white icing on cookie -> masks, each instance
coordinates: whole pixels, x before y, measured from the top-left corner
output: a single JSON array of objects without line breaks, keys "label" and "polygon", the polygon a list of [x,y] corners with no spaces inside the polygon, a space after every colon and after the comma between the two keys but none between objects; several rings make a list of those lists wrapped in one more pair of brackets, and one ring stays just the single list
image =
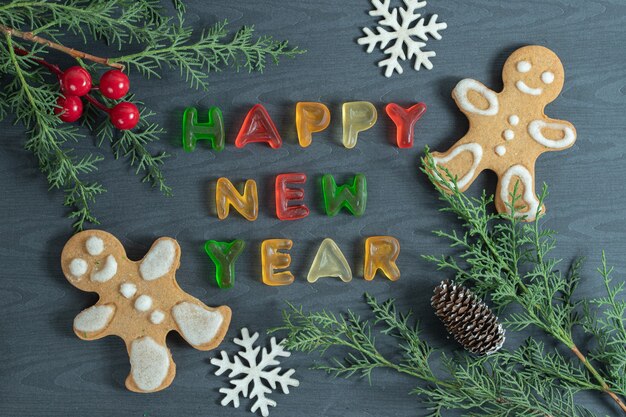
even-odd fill
[{"label": "white icing on cookie", "polygon": [[[505,204],[510,201],[509,189],[512,178],[515,177],[519,178],[524,188],[523,199],[526,204],[527,211],[523,212],[516,212],[516,217],[526,216],[530,219],[534,219],[539,205],[539,201],[535,196],[533,192],[534,188],[534,181],[531,174],[528,169],[521,165],[514,165],[506,171],[501,180],[500,197]],[[506,210],[510,215],[510,209],[507,205]]]},{"label": "white icing on cookie", "polygon": [[135,340],[131,344],[130,353],[131,375],[137,387],[143,391],[151,391],[155,390],[161,386],[168,374],[170,365],[169,355],[166,347],[157,344],[149,335]]},{"label": "white icing on cookie", "polygon": [[466,151],[472,152],[473,157],[473,163],[468,172],[461,178],[457,180],[457,185],[459,189],[463,189],[474,176],[476,170],[482,158],[483,152],[482,147],[476,143],[467,143],[469,144],[464,144],[457,147],[448,155],[440,158],[436,157],[432,157],[436,167],[437,163],[446,163],[455,158],[459,154]]},{"label": "white icing on cookie", "polygon": [[516,85],[517,89],[523,93],[530,95],[538,96],[538,95],[542,94],[543,90],[540,88],[532,88],[527,85],[524,81],[520,80],[518,80],[515,85]]},{"label": "white icing on cookie", "polygon": [[135,294],[137,290],[136,285],[132,283],[123,283],[120,287],[120,292],[124,297],[128,299],[132,298]]},{"label": "white icing on cookie", "polygon": [[555,77],[554,73],[553,73],[549,71],[546,71],[542,73],[541,76],[542,81],[546,84],[550,84],[554,81]]},{"label": "white icing on cookie", "polygon": [[515,134],[512,130],[508,129],[506,129],[503,133],[503,138],[508,141],[512,140],[515,138]]},{"label": "white icing on cookie", "polygon": [[172,315],[178,326],[182,335],[191,345],[198,346],[211,342],[219,329],[223,321],[222,315],[217,311],[209,311],[195,304],[187,302],[182,302],[172,307]]},{"label": "white icing on cookie", "polygon": [[93,256],[99,255],[103,252],[104,248],[104,244],[103,240],[96,236],[91,236],[93,237],[88,238],[86,242],[86,249],[89,254]]},{"label": "white icing on cookie", "polygon": [[[453,95],[461,108],[469,112],[481,115],[489,116],[496,115],[499,110],[499,105],[498,98],[495,92],[494,92],[475,80],[471,79],[462,79],[456,86],[453,91]],[[471,90],[475,91],[484,97],[490,105],[487,109],[479,109],[471,103],[468,97],[468,92]]]},{"label": "white icing on cookie", "polygon": [[70,273],[75,277],[80,277],[86,273],[88,269],[88,265],[86,261],[80,258],[75,258],[70,262],[69,267]]},{"label": "white icing on cookie", "polygon": [[105,264],[102,269],[96,271],[95,268],[91,274],[91,280],[98,282],[105,282],[109,280],[114,277],[117,271],[117,263],[113,255],[109,255],[106,259]]},{"label": "white icing on cookie", "polygon": [[497,155],[499,156],[503,156],[506,152],[506,147],[502,145],[497,145],[494,150]]},{"label": "white icing on cookie", "polygon": [[152,299],[150,296],[146,295],[140,295],[135,301],[135,302],[134,306],[137,311],[143,312],[149,310],[152,306]]},{"label": "white icing on cookie", "polygon": [[529,72],[532,67],[531,63],[527,61],[519,61],[516,67],[518,72],[523,73]]},{"label": "white icing on cookie", "polygon": [[[528,126],[529,136],[542,145],[554,149],[561,149],[571,145],[576,139],[576,135],[573,129],[567,125],[559,123],[550,123],[540,120],[533,120]],[[558,140],[547,139],[541,131],[546,128],[563,131],[563,138]]]},{"label": "white icing on cookie", "polygon": [[159,324],[162,323],[165,317],[165,315],[162,311],[158,310],[155,310],[151,313],[150,318],[151,323],[155,324]]},{"label": "white icing on cookie", "polygon": [[176,250],[174,243],[169,238],[158,242],[144,258],[139,268],[141,275],[144,280],[152,280],[160,278],[171,270],[175,258]]},{"label": "white icing on cookie", "polygon": [[84,332],[90,332],[90,333],[99,331],[105,328],[109,323],[115,310],[112,306],[106,305],[95,305],[84,310],[75,317],[74,322],[74,328],[79,331]]},{"label": "white icing on cookie", "polygon": [[512,126],[516,126],[518,125],[520,120],[518,116],[516,115],[511,115],[508,120],[509,122]]}]

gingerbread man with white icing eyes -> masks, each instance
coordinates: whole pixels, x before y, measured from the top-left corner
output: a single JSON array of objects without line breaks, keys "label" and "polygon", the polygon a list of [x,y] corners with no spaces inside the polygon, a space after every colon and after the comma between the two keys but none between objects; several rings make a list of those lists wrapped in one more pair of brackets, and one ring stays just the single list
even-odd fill
[{"label": "gingerbread man with white icing eyes", "polygon": [[572,123],[548,118],[544,113],[545,106],[557,98],[562,89],[564,81],[564,70],[560,60],[551,50],[541,46],[526,46],[515,51],[507,60],[503,69],[504,90],[496,93],[474,79],[462,79],[454,89],[452,95],[457,105],[470,121],[468,133],[445,153],[433,152],[432,156],[436,166],[446,167],[456,178],[459,191],[465,191],[483,170],[492,170],[498,175],[498,182],[495,201],[497,211],[503,213],[508,212],[514,187],[518,183],[517,194],[522,197],[516,204],[516,216],[523,216],[529,221],[534,219],[539,209],[539,201],[535,192],[535,161],[543,152],[567,149],[576,141],[576,131]]},{"label": "gingerbread man with white icing eyes", "polygon": [[81,290],[99,293],[100,299],[95,305],[84,310],[75,317],[73,329],[78,337],[85,340],[94,340],[110,335],[117,335],[125,341],[130,360],[131,369],[125,385],[130,390],[144,393],[162,390],[170,385],[175,375],[175,365],[166,344],[166,335],[174,329],[193,347],[200,350],[209,350],[219,346],[230,324],[231,310],[226,306],[211,308],[185,292],[178,286],[174,275],[179,266],[181,252],[178,243],[173,239],[164,237],[157,240],[142,260],[134,262],[128,259],[121,243],[111,234],[96,229],[75,234],[65,245],[61,258],[63,273],[70,283]]}]

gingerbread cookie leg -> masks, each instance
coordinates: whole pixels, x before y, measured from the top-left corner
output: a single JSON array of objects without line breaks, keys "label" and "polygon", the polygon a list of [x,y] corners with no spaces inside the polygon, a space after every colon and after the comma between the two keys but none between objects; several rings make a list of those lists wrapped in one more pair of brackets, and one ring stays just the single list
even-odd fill
[{"label": "gingerbread cookie leg", "polygon": [[480,144],[473,142],[460,144],[454,146],[446,152],[442,153],[436,152],[432,152],[432,157],[438,172],[436,174],[447,183],[447,177],[445,170],[451,175],[456,178],[458,189],[462,192],[468,188],[483,169],[481,165],[483,154],[483,150]]},{"label": "gingerbread cookie leg", "polygon": [[[511,213],[512,198],[516,194],[519,198],[515,204],[515,217],[525,217],[525,220],[530,221],[534,220],[539,208],[539,200],[535,192],[535,181],[534,168],[530,170],[521,164],[517,164],[507,169],[499,178],[495,199],[496,210],[501,213]],[[540,212],[544,211],[543,205]]]},{"label": "gingerbread cookie leg", "polygon": [[125,384],[128,389],[135,392],[145,393],[158,391],[169,386],[175,377],[176,370],[176,366],[172,359],[170,351],[166,346],[164,335],[160,340],[156,340],[150,336],[143,336],[126,343],[131,367],[130,373],[126,379]]}]

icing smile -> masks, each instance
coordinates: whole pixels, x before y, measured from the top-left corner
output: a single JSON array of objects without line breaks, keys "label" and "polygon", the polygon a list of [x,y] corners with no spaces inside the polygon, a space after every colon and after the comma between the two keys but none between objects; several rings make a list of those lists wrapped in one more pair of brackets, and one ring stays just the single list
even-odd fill
[{"label": "icing smile", "polygon": [[520,80],[519,79],[516,83],[516,85],[517,89],[521,91],[523,93],[536,96],[540,95],[543,91],[543,89],[541,88],[533,88],[528,86],[524,81]]}]

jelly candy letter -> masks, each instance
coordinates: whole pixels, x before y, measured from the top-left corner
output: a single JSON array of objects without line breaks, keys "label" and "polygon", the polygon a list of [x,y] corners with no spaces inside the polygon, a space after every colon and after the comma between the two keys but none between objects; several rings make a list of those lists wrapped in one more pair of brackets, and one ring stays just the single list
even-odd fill
[{"label": "jelly candy letter", "polygon": [[352,185],[347,185],[337,186],[335,181],[332,175],[327,174],[322,177],[322,188],[326,213],[330,216],[335,216],[343,206],[356,216],[361,216],[365,211],[367,199],[367,188],[366,179],[363,174],[359,174],[355,175]]},{"label": "jelly candy letter", "polygon": [[279,252],[282,250],[288,250],[292,248],[293,242],[288,239],[270,239],[262,242],[261,248],[262,268],[262,278],[264,283],[271,286],[290,285],[294,280],[294,275],[289,271],[275,272],[276,269],[285,269],[289,267],[291,262],[291,258],[289,254]]},{"label": "jelly candy letter", "polygon": [[360,101],[356,102],[350,102],[344,103],[342,108],[343,112],[342,116],[343,128],[343,145],[347,148],[354,148],[357,142],[357,137],[359,132],[369,129],[376,123],[377,117],[377,113],[376,109],[372,103],[364,101]]},{"label": "jelly candy letter", "polygon": [[216,207],[219,220],[222,220],[229,216],[229,209],[231,205],[245,218],[250,221],[256,220],[258,216],[258,201],[257,186],[255,181],[250,179],[245,182],[244,191],[242,196],[227,178],[222,177],[218,179],[216,187]]},{"label": "jelly candy letter", "polygon": [[235,147],[242,148],[249,143],[258,142],[266,142],[271,148],[276,149],[282,147],[282,140],[273,122],[265,108],[260,104],[255,104],[248,113],[235,140]]},{"label": "jelly candy letter", "polygon": [[210,140],[212,148],[217,151],[224,150],[225,140],[224,124],[221,111],[218,107],[212,106],[208,112],[208,121],[204,123],[198,123],[198,112],[196,108],[190,107],[186,108],[183,114],[182,139],[183,147],[185,151],[190,152],[194,151],[198,140]]},{"label": "jelly candy letter", "polygon": [[293,188],[288,186],[289,183],[294,184],[304,184],[306,181],[306,175],[302,173],[288,173],[284,174],[280,174],[276,176],[275,185],[276,213],[279,220],[295,220],[303,218],[309,215],[309,208],[303,204],[297,204],[289,205],[289,202],[301,202],[304,196],[304,190],[301,188]]},{"label": "jelly candy letter", "polygon": [[330,112],[327,106],[321,103],[315,102],[298,102],[296,105],[296,126],[299,143],[303,147],[307,147],[311,144],[312,138],[312,133],[318,132],[322,131],[328,127],[330,123]]},{"label": "jelly candy letter", "polygon": [[338,277],[344,282],[348,282],[352,280],[352,272],[348,263],[345,257],[335,242],[329,238],[325,238],[322,242],[311,266],[307,277],[307,281],[313,283],[322,277]]},{"label": "jelly candy letter", "polygon": [[400,244],[396,238],[389,236],[374,236],[366,239],[365,244],[365,253],[364,276],[365,280],[373,280],[377,270],[381,270],[391,281],[396,281],[400,276],[400,272],[395,262],[398,257],[400,250]]},{"label": "jelly candy letter", "polygon": [[231,288],[235,282],[235,263],[245,246],[245,241],[237,239],[231,242],[223,242],[212,240],[207,241],[204,247],[207,254],[215,264],[216,268],[216,280],[219,288]]},{"label": "jelly candy letter", "polygon": [[396,126],[397,130],[396,137],[397,146],[400,148],[412,148],[414,141],[414,125],[422,116],[426,111],[427,108],[425,104],[420,102],[407,109],[405,109],[394,103],[389,103],[386,107],[386,112]]}]

